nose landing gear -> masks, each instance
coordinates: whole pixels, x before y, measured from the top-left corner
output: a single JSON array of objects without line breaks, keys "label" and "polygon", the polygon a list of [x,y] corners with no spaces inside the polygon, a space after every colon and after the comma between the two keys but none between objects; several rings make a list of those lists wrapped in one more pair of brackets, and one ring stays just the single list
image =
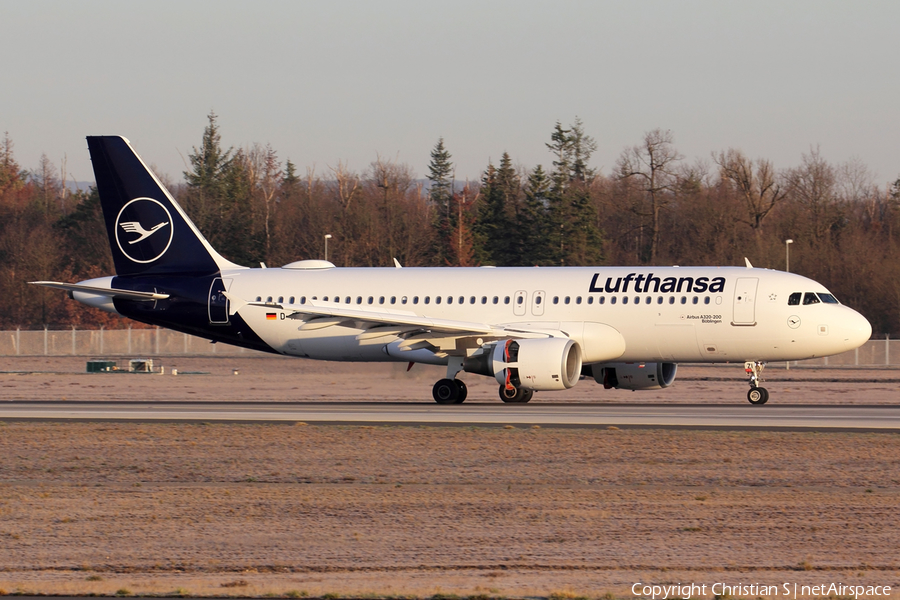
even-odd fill
[{"label": "nose landing gear", "polygon": [[749,376],[749,381],[750,389],[747,395],[748,400],[751,404],[758,405],[763,405],[769,400],[769,391],[758,384],[762,381],[761,374],[766,365],[763,361],[745,362],[745,371]]}]

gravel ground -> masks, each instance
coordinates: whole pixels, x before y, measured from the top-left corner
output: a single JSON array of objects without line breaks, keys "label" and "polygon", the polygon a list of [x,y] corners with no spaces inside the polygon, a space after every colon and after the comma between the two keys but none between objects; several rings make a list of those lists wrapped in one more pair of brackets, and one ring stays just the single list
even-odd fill
[{"label": "gravel ground", "polygon": [[[0,357],[0,400],[112,400],[271,401],[350,401],[431,402],[431,386],[445,375],[445,368],[417,365],[407,372],[407,364],[336,363],[271,356],[267,357],[163,357],[154,363],[165,367],[165,375],[114,373],[85,373],[85,357]],[[818,368],[793,368],[787,371],[782,363],[769,366],[764,373],[771,403],[893,404],[900,398],[900,369]],[[705,366],[681,365],[675,384],[666,389],[645,391],[605,390],[591,379],[585,379],[568,391],[538,393],[532,402],[630,402],[745,403],[747,386],[742,364]],[[469,401],[498,402],[497,384],[492,378],[462,373],[469,390]],[[172,377],[173,367],[181,373]]]},{"label": "gravel ground", "polygon": [[514,596],[629,595],[632,583],[838,583],[900,586],[900,531],[897,520],[900,492],[900,434],[506,428],[347,427],[343,426],[35,423],[15,422],[0,427],[0,589],[7,591],[170,593],[176,591],[212,594],[484,594]]}]

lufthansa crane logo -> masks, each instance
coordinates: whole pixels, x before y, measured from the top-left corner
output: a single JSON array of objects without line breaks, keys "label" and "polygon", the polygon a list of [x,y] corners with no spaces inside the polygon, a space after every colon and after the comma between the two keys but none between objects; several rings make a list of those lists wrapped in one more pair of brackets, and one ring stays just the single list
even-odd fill
[{"label": "lufthansa crane logo", "polygon": [[116,218],[115,235],[118,248],[131,261],[144,264],[156,261],[169,249],[173,236],[172,219],[170,213],[162,203],[151,198],[144,197],[133,199],[124,205]]}]

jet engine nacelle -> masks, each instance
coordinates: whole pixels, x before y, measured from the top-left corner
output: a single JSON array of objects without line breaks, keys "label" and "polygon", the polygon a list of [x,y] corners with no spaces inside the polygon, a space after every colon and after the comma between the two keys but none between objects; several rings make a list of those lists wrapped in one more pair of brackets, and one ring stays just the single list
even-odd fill
[{"label": "jet engine nacelle", "polygon": [[599,363],[591,365],[592,369],[592,374],[596,382],[603,385],[605,389],[649,390],[665,388],[672,384],[676,377],[677,363],[649,363]]},{"label": "jet engine nacelle", "polygon": [[467,358],[464,363],[464,371],[495,377],[500,384],[510,383],[515,386],[537,391],[561,390],[570,388],[578,382],[582,366],[582,351],[577,342],[568,338],[542,338],[540,339],[522,339],[501,341],[490,346],[486,346],[481,354]]}]

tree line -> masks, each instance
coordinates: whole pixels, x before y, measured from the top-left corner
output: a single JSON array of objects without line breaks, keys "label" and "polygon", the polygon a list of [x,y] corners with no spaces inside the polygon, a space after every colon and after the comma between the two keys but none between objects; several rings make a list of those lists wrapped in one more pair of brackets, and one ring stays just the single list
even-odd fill
[{"label": "tree line", "polygon": [[[748,157],[736,147],[712,152],[707,159],[690,161],[678,152],[672,132],[658,129],[646,133],[634,146],[624,149],[608,175],[589,166],[598,145],[578,119],[566,126],[558,121],[548,134],[546,165],[517,166],[504,151],[497,164],[488,161],[479,181],[456,181],[452,154],[440,138],[431,150],[426,179],[418,179],[411,166],[379,156],[361,173],[341,162],[320,170],[283,161],[272,146],[223,147],[216,115],[210,112],[199,146],[193,147],[182,181],[164,182],[215,248],[238,264],[278,266],[303,258],[323,258],[325,234],[331,235],[328,259],[339,266],[390,267],[395,257],[403,266],[743,265],[745,256],[756,267],[785,269],[787,239],[792,239],[790,269],[825,284],[841,301],[863,312],[878,333],[900,334],[900,179],[886,187],[879,186],[870,170],[859,159],[834,165],[815,146],[801,155],[797,166],[779,169],[768,159]],[[66,184],[65,164],[58,168],[44,155],[35,169],[22,169],[15,159],[13,142],[7,134],[0,145],[0,328],[125,326],[126,321],[67,300],[62,293],[26,285],[32,279],[75,281],[114,273],[97,191],[72,191]]]}]

